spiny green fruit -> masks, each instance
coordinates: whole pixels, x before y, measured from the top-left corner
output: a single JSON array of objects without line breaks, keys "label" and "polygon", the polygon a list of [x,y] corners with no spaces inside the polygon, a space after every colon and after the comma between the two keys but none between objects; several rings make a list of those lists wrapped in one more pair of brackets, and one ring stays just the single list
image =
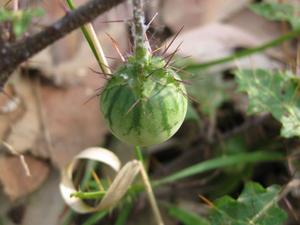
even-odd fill
[{"label": "spiny green fruit", "polygon": [[165,62],[159,57],[149,56],[140,59],[136,56],[130,57],[127,63],[121,66],[114,75],[108,82],[103,91],[100,98],[100,106],[106,122],[113,134],[121,140],[129,144],[141,146],[148,146],[161,143],[170,138],[179,128],[183,122],[187,111],[187,103],[186,90],[179,77],[171,68],[165,68]]}]

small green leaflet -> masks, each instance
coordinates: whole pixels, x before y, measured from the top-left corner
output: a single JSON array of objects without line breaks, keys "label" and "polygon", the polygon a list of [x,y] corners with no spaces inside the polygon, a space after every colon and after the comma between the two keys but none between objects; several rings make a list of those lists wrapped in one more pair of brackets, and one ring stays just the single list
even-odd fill
[{"label": "small green leaflet", "polygon": [[[190,96],[198,103],[201,108],[201,112],[208,116],[212,116],[215,115],[216,111],[221,104],[229,98],[229,94],[228,94],[232,87],[232,83],[224,81],[221,74],[217,73],[213,73],[208,74],[207,72],[200,69],[187,69],[185,72],[179,73],[183,80],[187,80],[191,83],[187,86],[187,90]],[[193,60],[176,57],[176,67],[181,68],[189,65],[196,64]]]},{"label": "small green leaflet", "polygon": [[229,196],[225,196],[217,200],[213,203],[214,207],[209,212],[208,220],[199,215],[174,206],[168,207],[168,212],[171,217],[175,218],[185,225],[282,225],[287,218],[286,212],[277,206],[277,201],[280,190],[279,186],[275,185],[271,186],[266,189],[259,184],[254,182],[248,182],[239,197],[235,199]]},{"label": "small green leaflet", "polygon": [[183,225],[207,225],[211,224],[204,218],[196,214],[192,213],[180,208],[173,206],[172,206],[168,208],[168,212],[171,217],[175,218],[180,221]]},{"label": "small green leaflet", "polygon": [[300,29],[300,19],[299,15],[300,11],[300,7],[299,6],[281,3],[271,2],[261,2],[263,3],[258,3],[250,5],[250,9],[257,14],[262,16],[269,20],[278,21],[285,21],[289,22],[294,30]]},{"label": "small green leaflet", "polygon": [[282,72],[278,71],[276,72],[260,69],[254,70],[240,70],[235,72],[238,85],[239,85],[239,90],[248,94],[249,100],[249,113],[269,112],[278,120],[282,123],[281,135],[287,138],[295,136],[300,136],[300,95],[299,91],[300,79],[288,72]]},{"label": "small green leaflet", "polygon": [[230,88],[230,83],[225,82],[222,78],[221,74],[209,74],[203,73],[199,72],[195,72],[195,77],[191,79],[191,84],[188,88],[189,94],[195,98],[199,103],[201,107],[201,111],[206,115],[215,115],[216,111],[221,104],[229,98],[228,93],[227,93]]},{"label": "small green leaflet", "polygon": [[33,17],[43,16],[43,10],[39,8],[37,9],[28,9],[14,12],[14,11],[9,10],[2,8],[0,10],[0,22],[8,21],[12,21],[13,25],[13,30],[16,36],[18,37],[27,30],[27,29],[31,22]]},{"label": "small green leaflet", "polygon": [[278,207],[277,202],[277,197],[279,193],[280,189],[279,187],[274,185],[267,188],[268,189],[263,188],[259,183],[250,182],[246,184],[244,189],[240,196],[236,200],[229,196],[225,196],[219,199],[214,203],[214,207],[211,212],[209,218],[210,216],[211,225],[282,225],[287,218],[285,211]]}]

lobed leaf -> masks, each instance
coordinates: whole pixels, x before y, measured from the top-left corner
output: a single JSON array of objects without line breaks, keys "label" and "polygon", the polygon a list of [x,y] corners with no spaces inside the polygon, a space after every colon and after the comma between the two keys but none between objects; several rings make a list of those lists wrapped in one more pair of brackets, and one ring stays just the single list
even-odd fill
[{"label": "lobed leaf", "polygon": [[259,3],[253,4],[250,7],[251,10],[257,14],[262,16],[269,20],[278,21],[285,21],[289,22],[294,30],[299,29],[300,27],[300,20],[299,16],[300,8],[299,6],[294,6],[289,4],[272,2],[263,2]]},{"label": "lobed leaf", "polygon": [[275,185],[271,186],[266,189],[261,186],[260,184],[252,182],[248,182],[245,187],[238,199],[234,199],[229,196],[225,196],[219,199],[214,203],[214,207],[210,213],[210,217],[211,225],[282,225],[287,218],[287,215],[284,210],[278,207],[276,199],[280,191],[279,187]]},{"label": "lobed leaf", "polygon": [[254,70],[240,70],[235,72],[240,91],[246,92],[249,98],[249,113],[269,112],[278,120],[282,123],[281,135],[284,137],[300,136],[300,97],[298,87],[299,89],[300,80],[299,78],[287,72],[276,72],[260,69]]},{"label": "lobed leaf", "polygon": [[159,180],[154,181],[152,184],[154,187],[177,181],[194,175],[206,172],[210,170],[215,169],[222,168],[230,166],[237,166],[242,164],[259,162],[266,161],[274,161],[283,159],[283,155],[276,153],[272,152],[256,151],[258,152],[246,153],[240,153],[232,155],[226,155],[195,164],[180,171],[174,173]]},{"label": "lobed leaf", "polygon": [[18,11],[13,11],[2,8],[1,10],[0,8],[0,22],[7,21],[11,21],[13,25],[13,30],[16,36],[18,37],[27,30],[29,25],[30,25],[33,18],[42,16],[44,14],[43,10],[39,8],[35,9],[29,9]]}]

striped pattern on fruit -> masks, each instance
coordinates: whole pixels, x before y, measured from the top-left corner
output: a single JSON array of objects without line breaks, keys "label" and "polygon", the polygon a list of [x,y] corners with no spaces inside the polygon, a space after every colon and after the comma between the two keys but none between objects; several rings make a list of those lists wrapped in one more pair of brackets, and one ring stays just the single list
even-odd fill
[{"label": "striped pattern on fruit", "polygon": [[150,57],[145,61],[140,61],[136,60],[132,57],[129,61],[118,70],[107,84],[102,93],[100,100],[101,110],[108,125],[114,135],[123,141],[132,145],[147,146],[162,143],[171,137],[179,128],[183,122],[187,109],[187,101],[185,88],[177,74],[172,70],[164,67],[165,62],[160,57]]}]

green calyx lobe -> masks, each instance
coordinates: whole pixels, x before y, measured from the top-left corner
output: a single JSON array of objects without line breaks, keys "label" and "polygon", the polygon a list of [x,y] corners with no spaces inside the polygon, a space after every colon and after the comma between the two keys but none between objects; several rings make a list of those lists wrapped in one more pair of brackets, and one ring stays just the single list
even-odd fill
[{"label": "green calyx lobe", "polygon": [[187,109],[187,104],[186,91],[184,86],[180,81],[179,77],[171,68],[165,68],[165,63],[162,58],[151,56],[142,52],[130,57],[127,62],[119,68],[111,79],[109,80],[102,93],[100,99],[101,110],[108,125],[113,134],[121,140],[129,144],[143,146],[148,146],[161,143],[170,138],[179,128],[184,120]]}]

